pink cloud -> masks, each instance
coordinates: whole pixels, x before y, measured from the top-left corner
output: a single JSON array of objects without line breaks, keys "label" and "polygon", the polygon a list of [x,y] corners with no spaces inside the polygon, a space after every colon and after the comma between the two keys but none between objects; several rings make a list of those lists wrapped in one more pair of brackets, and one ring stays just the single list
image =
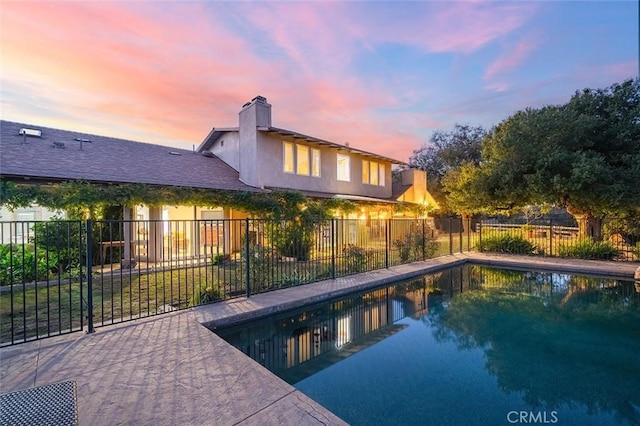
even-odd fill
[{"label": "pink cloud", "polygon": [[429,49],[435,52],[443,52],[452,51],[468,53],[475,51],[488,43],[508,34],[517,29],[530,18],[535,6],[531,3],[452,2],[448,7],[437,13],[434,26],[429,29],[429,37],[426,42]]},{"label": "pink cloud", "polygon": [[[210,25],[205,18],[193,13],[188,26],[179,25],[170,15],[148,18],[149,11],[124,8],[106,3],[86,4],[42,3],[37,9],[28,4],[11,4],[3,18],[2,46],[15,74],[39,87],[68,87],[66,108],[73,109],[74,104],[85,103],[85,114],[106,122],[117,122],[149,131],[166,139],[175,138],[200,141],[218,116],[222,119],[232,107],[234,112],[256,90],[252,89],[246,95],[237,87],[243,82],[240,78],[246,68],[260,68],[260,63],[253,58],[244,41]],[[274,69],[264,73],[264,79],[275,78]],[[225,41],[208,47],[206,40],[212,39]],[[55,25],[41,25],[51,21],[55,16]],[[12,74],[9,69],[2,72],[5,77]]]},{"label": "pink cloud", "polygon": [[635,60],[611,63],[599,64],[580,64],[580,67],[577,66],[570,77],[580,85],[575,88],[578,90],[588,86],[593,83],[594,76],[597,76],[597,87],[601,88],[609,86],[615,83],[619,83],[627,79],[638,78],[640,70],[638,69],[639,65],[637,57]]},{"label": "pink cloud", "polygon": [[514,48],[509,50],[506,54],[497,58],[493,63],[489,65],[485,72],[484,77],[485,80],[489,80],[496,76],[516,69],[526,58],[529,53],[536,47],[536,43],[520,41]]}]

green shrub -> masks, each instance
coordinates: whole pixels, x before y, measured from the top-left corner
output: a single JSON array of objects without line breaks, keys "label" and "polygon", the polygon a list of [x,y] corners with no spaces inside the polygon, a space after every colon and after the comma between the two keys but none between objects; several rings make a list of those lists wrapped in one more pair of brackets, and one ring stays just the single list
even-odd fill
[{"label": "green shrub", "polygon": [[31,282],[37,280],[44,280],[48,279],[51,272],[57,272],[58,259],[55,253],[49,253],[48,257],[45,250],[39,250],[37,254],[29,247],[24,245],[0,245],[0,285],[22,284],[24,282]]},{"label": "green shrub", "polygon": [[640,260],[640,242],[637,242],[635,246],[631,248],[631,251],[634,256],[635,256],[636,260]]},{"label": "green shrub", "polygon": [[196,306],[209,303],[216,301],[222,300],[222,295],[217,283],[211,283],[207,285],[202,284],[197,288],[191,298],[190,302],[190,306]]},{"label": "green shrub", "polygon": [[533,254],[536,249],[536,246],[522,237],[508,234],[494,235],[496,236],[483,237],[478,249],[483,252],[493,252],[515,254]]},{"label": "green shrub", "polygon": [[212,256],[212,264],[215,266],[219,266],[223,265],[227,262],[231,262],[231,256],[228,254],[224,254],[220,253]]},{"label": "green shrub", "polygon": [[399,256],[402,262],[408,262],[411,252],[411,236],[409,235],[403,239],[398,239],[393,242],[393,246],[394,245],[398,251]]},{"label": "green shrub", "polygon": [[295,269],[289,273],[283,274],[282,279],[282,286],[292,286],[301,284],[311,282],[313,278],[311,272],[307,271],[300,271],[297,269]]},{"label": "green shrub", "polygon": [[278,253],[286,257],[292,257],[299,261],[305,261],[309,260],[312,246],[314,241],[314,232],[317,226],[313,223],[290,220],[291,221],[275,222],[271,224],[270,234],[271,240]]},{"label": "green shrub", "polygon": [[[256,292],[270,287],[274,282],[275,269],[277,258],[273,248],[255,245],[251,245],[249,251],[248,260],[243,249],[242,256],[243,263],[249,261],[249,275],[251,291]],[[243,269],[241,277],[243,284],[246,284],[246,276]]]},{"label": "green shrub", "polygon": [[81,255],[84,255],[85,249],[82,238],[83,230],[82,223],[78,221],[65,221],[57,218],[47,222],[38,222],[34,224],[34,236],[30,238],[30,243],[38,247],[38,252],[48,252],[50,258],[55,257],[57,263],[55,265],[60,273],[79,266],[81,262]]},{"label": "green shrub", "polygon": [[591,239],[583,239],[572,245],[563,245],[558,248],[558,256],[562,257],[586,259],[595,259],[610,260],[621,255],[621,251],[615,248],[610,242],[604,241],[595,241]]},{"label": "green shrub", "polygon": [[342,253],[343,255],[343,264],[347,271],[354,272],[359,272],[364,270],[366,266],[367,254],[366,249],[356,245],[350,244],[344,248]]},{"label": "green shrub", "polygon": [[393,243],[398,251],[401,262],[406,262],[410,260],[419,260],[423,258],[423,253],[425,258],[431,258],[437,250],[438,246],[437,242],[425,237],[422,233],[409,233],[404,238],[395,240]]}]

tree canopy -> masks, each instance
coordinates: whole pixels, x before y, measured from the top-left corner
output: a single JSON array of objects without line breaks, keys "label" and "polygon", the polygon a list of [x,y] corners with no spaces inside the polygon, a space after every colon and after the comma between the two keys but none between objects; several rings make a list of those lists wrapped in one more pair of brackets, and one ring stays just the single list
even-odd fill
[{"label": "tree canopy", "polygon": [[495,127],[482,143],[482,158],[478,165],[467,163],[447,173],[443,179],[443,187],[448,196],[449,205],[456,211],[466,213],[516,208],[532,204],[548,203],[564,207],[572,214],[590,217],[600,217],[608,213],[626,213],[637,210],[640,205],[640,80],[629,80],[604,89],[577,91],[566,104],[539,108],[531,108],[518,112]]},{"label": "tree canopy", "polygon": [[428,180],[428,189],[445,210],[450,210],[446,204],[446,198],[442,186],[442,180],[447,173],[458,168],[463,164],[471,164],[476,166],[480,163],[482,141],[487,133],[484,128],[467,125],[456,124],[451,132],[436,130],[430,139],[430,144],[425,145],[418,150],[414,150],[409,162],[410,167],[418,168],[427,172]]}]

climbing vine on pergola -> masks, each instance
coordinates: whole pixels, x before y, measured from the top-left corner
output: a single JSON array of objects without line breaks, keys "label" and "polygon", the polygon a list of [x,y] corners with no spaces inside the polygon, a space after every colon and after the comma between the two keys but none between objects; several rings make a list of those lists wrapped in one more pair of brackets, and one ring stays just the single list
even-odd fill
[{"label": "climbing vine on pergola", "polygon": [[[187,205],[207,207],[227,207],[243,211],[264,218],[293,219],[304,215],[319,220],[330,217],[332,211],[339,210],[346,213],[355,211],[357,207],[352,201],[341,199],[311,199],[299,192],[293,191],[254,192],[244,191],[229,191],[173,186],[157,186],[142,184],[97,184],[84,181],[67,181],[58,183],[36,184],[21,184],[3,179],[0,183],[0,204],[10,209],[25,207],[35,204],[52,209],[65,210],[83,208],[91,210],[99,207],[112,206],[133,206],[137,204],[143,204],[151,206],[168,205]],[[395,206],[395,211],[408,211],[413,207],[401,203]]]}]

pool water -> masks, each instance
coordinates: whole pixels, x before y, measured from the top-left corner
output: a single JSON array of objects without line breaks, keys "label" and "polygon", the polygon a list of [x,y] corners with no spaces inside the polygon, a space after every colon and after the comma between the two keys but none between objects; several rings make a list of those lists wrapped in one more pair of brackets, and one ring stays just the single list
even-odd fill
[{"label": "pool water", "polygon": [[520,424],[631,425],[640,424],[640,296],[632,281],[538,272],[511,271],[469,265],[425,277],[219,331],[222,337],[352,425],[471,425]]}]

